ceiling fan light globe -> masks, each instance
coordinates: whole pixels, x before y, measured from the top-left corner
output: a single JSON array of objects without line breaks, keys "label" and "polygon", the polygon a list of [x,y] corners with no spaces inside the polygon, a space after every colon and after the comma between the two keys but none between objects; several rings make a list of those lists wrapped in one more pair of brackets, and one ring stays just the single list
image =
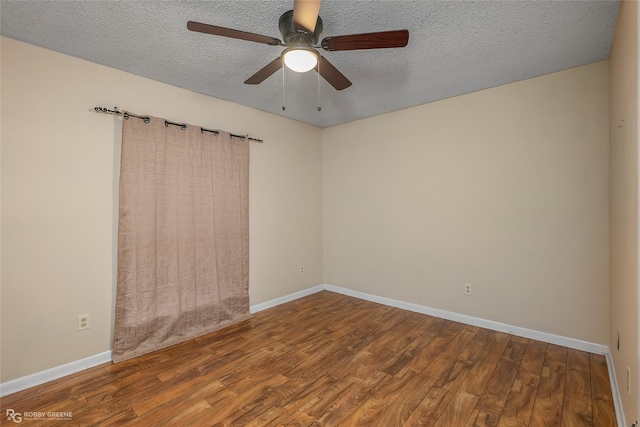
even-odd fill
[{"label": "ceiling fan light globe", "polygon": [[318,59],[316,52],[306,49],[293,49],[285,51],[283,56],[285,65],[293,71],[303,73],[311,70],[317,65]]}]

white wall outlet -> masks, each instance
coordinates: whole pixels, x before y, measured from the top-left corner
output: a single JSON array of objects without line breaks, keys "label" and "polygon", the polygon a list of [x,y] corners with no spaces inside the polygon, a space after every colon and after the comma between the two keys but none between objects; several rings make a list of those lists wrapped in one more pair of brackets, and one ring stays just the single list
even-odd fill
[{"label": "white wall outlet", "polygon": [[78,331],[89,329],[89,314],[84,314],[86,315],[82,315],[78,316]]},{"label": "white wall outlet", "polygon": [[304,266],[301,265],[299,268],[299,274],[302,275],[304,274]]},{"label": "white wall outlet", "polygon": [[466,295],[470,295],[472,294],[471,289],[471,285],[469,284],[464,284],[464,294]]}]

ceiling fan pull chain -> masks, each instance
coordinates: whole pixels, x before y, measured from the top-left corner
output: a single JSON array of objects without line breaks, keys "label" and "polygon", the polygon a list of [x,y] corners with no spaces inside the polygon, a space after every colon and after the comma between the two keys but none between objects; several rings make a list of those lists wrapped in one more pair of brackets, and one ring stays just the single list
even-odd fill
[{"label": "ceiling fan pull chain", "polygon": [[317,102],[318,106],[317,107],[317,111],[321,111],[320,100],[320,62],[318,62],[317,65]]},{"label": "ceiling fan pull chain", "polygon": [[286,108],[285,105],[285,67],[282,67],[282,108],[283,112]]}]

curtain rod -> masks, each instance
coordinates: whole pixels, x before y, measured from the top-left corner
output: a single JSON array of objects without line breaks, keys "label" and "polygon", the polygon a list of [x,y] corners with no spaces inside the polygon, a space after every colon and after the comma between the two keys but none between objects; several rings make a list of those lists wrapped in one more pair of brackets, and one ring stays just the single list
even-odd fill
[{"label": "curtain rod", "polygon": [[[99,107],[94,107],[94,111],[98,113],[113,114],[122,116],[126,118],[131,117],[135,117],[141,119],[147,124],[151,119],[147,116],[142,116],[127,112],[121,111],[115,106],[113,110],[106,108],[98,106]],[[243,135],[230,134],[232,137],[245,138],[251,141],[261,143],[265,142],[263,140]],[[165,120],[165,126],[172,125],[178,126],[182,128],[182,129],[186,129],[186,124],[181,124],[172,122]],[[207,132],[214,133],[215,135],[219,134],[217,130],[212,130],[206,129],[201,127],[201,132]]]}]

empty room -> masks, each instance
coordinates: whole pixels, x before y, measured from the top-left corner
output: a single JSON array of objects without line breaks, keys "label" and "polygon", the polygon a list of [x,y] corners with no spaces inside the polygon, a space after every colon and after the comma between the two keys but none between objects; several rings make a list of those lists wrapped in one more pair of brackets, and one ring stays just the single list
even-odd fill
[{"label": "empty room", "polygon": [[638,6],[636,1],[489,1],[321,0],[49,1],[0,0],[0,244],[0,425],[124,426],[598,426],[637,427],[639,418],[638,237]]}]

